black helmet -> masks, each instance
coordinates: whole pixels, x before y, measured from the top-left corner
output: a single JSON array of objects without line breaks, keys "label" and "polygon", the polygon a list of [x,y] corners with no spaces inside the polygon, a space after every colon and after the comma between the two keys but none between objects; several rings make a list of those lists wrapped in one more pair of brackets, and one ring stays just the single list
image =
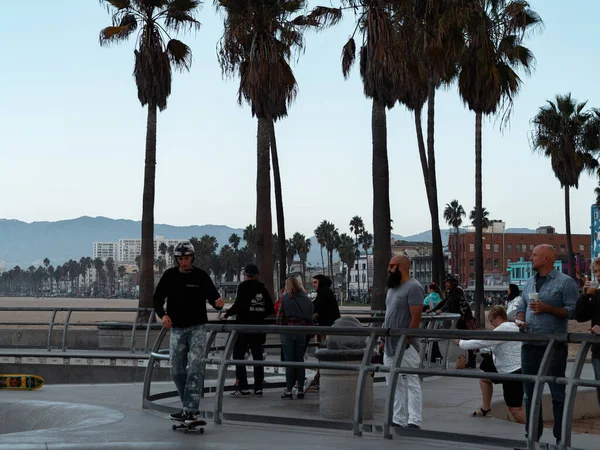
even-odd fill
[{"label": "black helmet", "polygon": [[188,241],[184,241],[186,242],[180,242],[175,248],[173,253],[174,257],[188,256],[194,256],[195,251],[193,245]]}]

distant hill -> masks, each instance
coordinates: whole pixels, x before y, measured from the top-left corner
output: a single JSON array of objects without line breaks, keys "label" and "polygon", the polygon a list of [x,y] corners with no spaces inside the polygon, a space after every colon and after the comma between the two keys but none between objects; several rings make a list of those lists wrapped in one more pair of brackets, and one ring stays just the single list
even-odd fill
[{"label": "distant hill", "polygon": [[[78,259],[84,256],[92,256],[94,241],[116,242],[120,239],[140,237],[141,225],[139,221],[84,216],[76,219],[51,222],[38,222],[28,223],[18,220],[0,219],[0,268],[10,269],[16,265],[26,268],[32,265],[40,265],[46,256],[54,266],[61,264],[70,259]],[[184,239],[192,237],[199,237],[206,234],[216,237],[220,246],[227,244],[230,235],[235,232],[241,237],[244,230],[229,227],[224,225],[175,226],[164,224],[156,224],[154,235],[163,235],[167,238],[175,238]],[[321,265],[321,251],[316,239],[313,235],[311,238],[312,246],[308,256],[308,261],[312,266]],[[431,242],[431,230],[408,236],[392,234],[393,238],[398,240]],[[512,228],[505,231],[509,233],[535,233],[535,230],[524,228]],[[442,244],[447,246],[449,230],[442,230]],[[337,259],[336,252],[333,259]]]},{"label": "distant hill", "polygon": [[[85,216],[75,219],[53,222],[38,222],[28,223],[16,220],[0,219],[0,261],[3,261],[7,269],[17,265],[25,268],[31,265],[41,264],[44,258],[48,257],[53,265],[61,264],[70,259],[78,259],[84,256],[92,257],[93,247],[93,242],[98,241],[116,242],[120,239],[129,238],[140,238],[141,232],[141,222],[137,221]],[[242,237],[243,229],[236,229],[222,225],[209,225],[180,227],[163,224],[156,224],[154,235],[163,235],[167,238],[177,238],[184,239],[192,237],[199,237],[205,234],[215,236],[220,245],[226,244],[230,235],[235,232]]]}]

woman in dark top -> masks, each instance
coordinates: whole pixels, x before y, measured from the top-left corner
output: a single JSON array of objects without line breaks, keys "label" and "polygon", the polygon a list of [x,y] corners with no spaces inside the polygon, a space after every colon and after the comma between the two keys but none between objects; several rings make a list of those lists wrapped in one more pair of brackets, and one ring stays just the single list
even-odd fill
[{"label": "woman in dark top", "polygon": [[[284,294],[276,316],[276,323],[279,325],[292,326],[312,326],[313,308],[312,303],[303,288],[302,283],[297,277],[289,277],[286,281]],[[281,340],[285,361],[296,362],[303,362],[306,349],[306,335],[302,334],[281,334]],[[281,398],[284,399],[293,399],[292,390],[297,381],[298,389],[297,398],[304,398],[305,368],[300,368],[286,367],[286,390]]]}]

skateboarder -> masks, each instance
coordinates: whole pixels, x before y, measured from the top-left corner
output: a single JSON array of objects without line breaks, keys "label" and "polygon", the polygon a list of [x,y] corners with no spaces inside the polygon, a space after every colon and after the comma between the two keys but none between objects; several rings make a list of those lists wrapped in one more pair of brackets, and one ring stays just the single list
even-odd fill
[{"label": "skateboarder", "polygon": [[[193,266],[194,256],[194,248],[190,242],[182,242],[177,245],[174,251],[177,266],[167,270],[160,279],[154,295],[154,309],[162,321],[164,327],[171,330],[170,341],[171,375],[175,384],[183,406],[181,411],[170,415],[171,419],[190,424],[198,421],[199,403],[201,384],[204,374],[204,365],[203,360],[206,344],[206,334],[205,325],[208,321],[206,306],[206,300],[217,310],[222,309],[224,302],[207,273],[203,270]],[[164,308],[165,299],[167,303],[166,312]]]}]

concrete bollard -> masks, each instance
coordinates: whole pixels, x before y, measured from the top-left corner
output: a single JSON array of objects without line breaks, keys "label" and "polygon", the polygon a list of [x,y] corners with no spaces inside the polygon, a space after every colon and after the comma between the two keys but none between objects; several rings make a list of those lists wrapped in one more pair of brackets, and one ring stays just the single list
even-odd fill
[{"label": "concrete bollard", "polygon": [[[359,372],[339,370],[323,369],[320,372],[320,387],[319,391],[320,403],[320,417],[328,419],[352,419]],[[331,362],[353,364],[360,363],[364,355],[366,340],[365,336],[329,336],[326,340],[327,348],[318,349],[315,353],[320,362]],[[369,375],[366,379],[363,401],[363,419],[371,419],[373,415],[373,377]],[[359,321],[351,317],[342,317],[334,322],[333,327],[362,327]]]}]

